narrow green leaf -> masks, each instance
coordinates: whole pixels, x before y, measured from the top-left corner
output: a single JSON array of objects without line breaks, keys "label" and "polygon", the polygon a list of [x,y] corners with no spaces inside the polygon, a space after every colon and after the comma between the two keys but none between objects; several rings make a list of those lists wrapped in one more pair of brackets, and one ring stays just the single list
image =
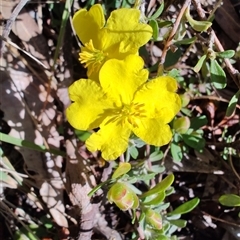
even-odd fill
[{"label": "narrow green leaf", "polygon": [[212,23],[208,21],[198,21],[193,19],[190,14],[189,7],[188,7],[185,12],[185,16],[187,19],[192,28],[196,31],[201,32],[206,31],[210,26],[211,28]]},{"label": "narrow green leaf", "polygon": [[231,58],[235,55],[235,51],[233,50],[225,50],[227,51],[219,52],[216,53],[218,57],[223,58]]},{"label": "narrow green leaf", "polygon": [[240,96],[240,90],[237,90],[239,91],[235,94],[234,95],[231,99],[229,103],[227,108],[226,115],[228,117],[232,115],[236,108],[236,106],[238,102],[238,100]]},{"label": "narrow green leaf", "polygon": [[52,69],[52,72],[54,72],[54,70],[60,51],[60,50],[62,46],[64,36],[67,23],[68,20],[71,13],[71,8],[73,4],[73,0],[66,0],[65,3],[64,12],[63,10],[61,25],[60,30],[57,41],[56,49],[54,53]]},{"label": "narrow green leaf", "polygon": [[[17,172],[16,171],[11,163],[6,156],[2,156],[1,160],[1,164],[2,166],[5,170],[7,172],[11,173],[11,174],[20,186],[21,185],[22,185],[23,180],[22,176],[19,176],[21,175]],[[1,173],[0,175],[1,177]]]},{"label": "narrow green leaf", "polygon": [[131,164],[126,162],[120,162],[119,166],[117,168],[114,172],[112,176],[112,179],[115,179],[125,174],[131,170]]},{"label": "narrow green leaf", "polygon": [[151,174],[140,175],[131,177],[128,179],[128,183],[132,183],[132,184],[137,182],[138,181],[148,181],[154,178],[154,176],[158,173],[149,173]]},{"label": "narrow green leaf", "polygon": [[66,153],[59,150],[53,149],[48,149],[44,146],[40,145],[37,145],[29,141],[24,140],[16,138],[6,134],[2,133],[0,133],[0,141],[6,142],[20,147],[23,147],[38,151],[46,153],[47,152],[51,153],[55,155],[66,156]]},{"label": "narrow green leaf", "polygon": [[165,28],[169,27],[173,25],[173,22],[171,21],[163,20],[165,21],[161,20],[157,20],[158,24],[158,27],[161,28]]},{"label": "narrow green leaf", "polygon": [[146,202],[144,202],[144,205],[148,205],[157,206],[161,203],[162,203],[165,198],[165,196],[166,196],[164,191],[159,193],[155,196],[154,197],[154,198]]},{"label": "narrow green leaf", "polygon": [[148,191],[144,193],[139,197],[144,198],[146,197],[154,194],[159,193],[166,190],[169,186],[170,187],[174,180],[174,175],[172,174],[170,174],[154,187]]},{"label": "narrow green leaf", "polygon": [[98,185],[91,190],[88,194],[89,197],[93,196],[93,194],[97,191],[103,186],[109,182],[111,181],[107,180],[106,182],[103,182]]},{"label": "narrow green leaf", "polygon": [[181,41],[183,40],[185,36],[187,31],[186,28],[185,21],[186,23],[185,19],[182,19],[179,24],[178,29],[174,37],[174,43],[176,46],[176,42]]},{"label": "narrow green leaf", "polygon": [[226,76],[224,71],[217,61],[215,59],[211,59],[210,62],[210,69],[211,81],[214,86],[218,89],[222,89],[226,87]]},{"label": "narrow green leaf", "polygon": [[203,55],[198,61],[194,68],[192,69],[196,72],[199,72],[201,69],[205,60],[206,60],[207,55]]},{"label": "narrow green leaf", "polygon": [[224,194],[226,195],[222,195],[219,199],[219,202],[223,205],[225,206],[232,207],[240,206],[240,196],[233,194]]},{"label": "narrow green leaf", "polygon": [[176,45],[187,45],[191,44],[196,41],[197,37],[195,36],[191,38],[186,38],[175,42]]},{"label": "narrow green leaf", "polygon": [[200,201],[199,198],[195,198],[191,200],[184,203],[174,210],[168,214],[170,216],[178,214],[183,214],[187,213],[191,211],[198,205]]},{"label": "narrow green leaf", "polygon": [[164,1],[162,1],[162,3],[157,10],[150,18],[151,19],[155,20],[157,18],[161,15],[164,9]]},{"label": "narrow green leaf", "polygon": [[149,25],[152,27],[153,31],[153,40],[157,40],[159,35],[159,29],[157,21],[152,19],[152,20],[149,21]]},{"label": "narrow green leaf", "polygon": [[182,228],[186,227],[187,221],[182,219],[179,219],[175,220],[169,220],[169,222],[173,225],[178,226],[176,227]]}]

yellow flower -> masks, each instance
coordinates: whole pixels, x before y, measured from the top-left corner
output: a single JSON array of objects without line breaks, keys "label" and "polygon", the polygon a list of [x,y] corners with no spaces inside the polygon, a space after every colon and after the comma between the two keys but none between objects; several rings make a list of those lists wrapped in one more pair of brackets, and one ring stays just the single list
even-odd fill
[{"label": "yellow flower", "polygon": [[84,64],[88,69],[88,77],[92,79],[98,79],[98,74],[101,67],[106,60],[114,58],[119,59],[123,59],[130,54],[137,54],[139,48],[148,42],[152,35],[152,29],[148,24],[139,23],[140,11],[136,9],[126,9],[124,8],[113,11],[106,23],[103,10],[100,4],[96,4],[91,7],[89,11],[82,9],[75,13],[73,20],[73,25],[77,34],[84,46],[81,49],[80,58],[80,62]]},{"label": "yellow flower", "polygon": [[148,81],[148,71],[143,68],[144,63],[140,56],[130,55],[123,60],[111,59],[106,62],[102,67],[99,74],[99,83],[89,79],[81,79],[73,83],[69,88],[70,99],[74,101],[69,107],[66,112],[68,120],[74,128],[82,130],[87,130],[101,127],[98,131],[94,133],[87,139],[86,144],[87,148],[91,151],[102,150],[102,157],[106,160],[114,160],[127,150],[129,138],[132,132],[148,144],[158,146],[166,145],[171,140],[172,134],[168,124],[180,109],[181,103],[180,97],[175,93],[177,86],[176,80],[168,76],[162,76],[152,80]]}]

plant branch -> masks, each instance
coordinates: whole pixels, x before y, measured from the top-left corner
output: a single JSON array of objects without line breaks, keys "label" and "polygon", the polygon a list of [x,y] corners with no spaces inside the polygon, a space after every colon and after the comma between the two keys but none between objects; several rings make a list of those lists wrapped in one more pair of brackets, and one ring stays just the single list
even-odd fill
[{"label": "plant branch", "polygon": [[[2,36],[3,38],[7,38],[12,28],[12,26],[13,24],[20,12],[29,0],[20,0],[20,2],[18,4],[14,9],[9,19],[8,19],[6,24],[3,30]],[[3,52],[5,45],[4,41],[0,40],[0,53],[4,53]]]},{"label": "plant branch", "polygon": [[170,33],[166,42],[164,46],[164,48],[162,52],[162,55],[160,59],[159,65],[159,69],[161,69],[161,66],[164,64],[168,50],[172,43],[172,41],[179,27],[179,25],[183,16],[183,15],[185,12],[190,3],[191,0],[185,0],[185,1],[177,18]]},{"label": "plant branch", "polygon": [[[240,89],[240,75],[239,71],[234,68],[229,59],[224,59],[224,60],[227,70],[231,76],[238,88]],[[202,8],[201,4],[199,0],[192,0],[194,5],[195,5],[197,11],[199,16],[202,20],[206,20],[207,19],[204,11]],[[218,51],[222,52],[224,49],[221,43],[215,33],[213,29],[211,28],[209,28],[209,30],[214,39],[214,43]]]}]

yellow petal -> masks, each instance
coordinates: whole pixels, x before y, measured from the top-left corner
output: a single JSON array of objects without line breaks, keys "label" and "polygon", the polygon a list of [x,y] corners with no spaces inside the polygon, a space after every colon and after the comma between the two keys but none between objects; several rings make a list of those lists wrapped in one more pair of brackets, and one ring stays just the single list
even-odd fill
[{"label": "yellow petal", "polygon": [[[106,30],[111,37],[110,41],[112,46],[117,43],[120,43],[119,47],[119,51],[125,53],[127,52],[132,53],[139,50],[138,49],[149,41],[152,35],[152,29],[149,25],[139,22],[140,18],[140,11],[136,9],[132,9],[122,8],[123,9],[118,9],[112,12],[106,23]],[[105,43],[105,46],[110,46],[110,44]]]},{"label": "yellow petal", "polygon": [[163,76],[152,80],[143,85],[143,87],[137,92],[133,102],[140,103],[144,104],[146,113],[148,117],[153,118],[160,118],[164,124],[170,122],[181,108],[181,101],[179,96],[175,92],[177,89],[177,83],[175,79],[171,77],[167,76]]},{"label": "yellow petal", "polygon": [[93,133],[88,139],[87,138],[86,145],[89,151],[95,151],[100,150],[102,153],[102,157],[106,160],[114,160],[120,156],[121,154],[125,152],[128,146],[128,141],[131,131],[130,129],[129,129],[118,121],[113,121],[109,119],[107,119],[103,122],[107,123],[105,125],[101,125],[99,131],[95,133]]},{"label": "yellow petal", "polygon": [[102,91],[101,87],[95,82],[91,80],[80,79],[72,84],[69,88],[69,95],[71,100],[74,101],[66,110],[66,115],[69,122],[74,128],[81,130],[93,129],[99,126],[103,120],[108,114],[108,108],[112,109],[111,103],[106,97],[106,96]]},{"label": "yellow petal", "polygon": [[147,80],[148,76],[148,71],[145,69],[143,69],[144,63],[141,57],[134,55],[129,55],[123,60],[111,59],[106,62],[102,67],[99,74],[100,83],[104,91],[111,95],[113,99],[115,99],[115,103],[120,107],[122,103],[126,104],[130,104],[137,89]]},{"label": "yellow petal", "polygon": [[[98,38],[99,32],[104,26],[105,24],[105,19],[102,7],[100,4],[96,4],[91,7],[89,11],[85,10],[87,9],[82,9],[76,12],[73,17],[73,26],[78,36],[83,44],[84,44],[92,39],[95,45],[96,43],[94,40]],[[97,47],[96,44],[95,47]]]},{"label": "yellow petal", "polygon": [[135,134],[145,142],[148,144],[156,146],[162,146],[169,143],[172,137],[172,133],[170,129],[169,125],[163,123],[160,119],[156,119],[142,118],[138,123],[137,127],[135,127],[132,129]]}]

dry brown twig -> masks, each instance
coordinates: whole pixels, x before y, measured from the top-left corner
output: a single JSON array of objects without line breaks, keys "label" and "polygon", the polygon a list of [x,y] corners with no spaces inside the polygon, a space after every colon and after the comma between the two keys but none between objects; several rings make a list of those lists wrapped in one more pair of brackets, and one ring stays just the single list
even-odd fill
[{"label": "dry brown twig", "polygon": [[164,64],[168,50],[172,43],[172,41],[179,27],[179,25],[184,14],[191,1],[192,0],[185,0],[185,1],[176,20],[173,25],[173,27],[164,46],[164,49],[163,49],[159,64],[159,68],[161,69],[161,66]]},{"label": "dry brown twig", "polygon": [[[29,0],[20,0],[20,1],[17,5],[12,13],[10,18],[8,19],[7,23],[4,28],[2,35],[3,38],[7,38],[12,28],[12,26],[20,12]],[[0,44],[0,53],[3,53],[5,45],[5,44],[1,39]]]}]

